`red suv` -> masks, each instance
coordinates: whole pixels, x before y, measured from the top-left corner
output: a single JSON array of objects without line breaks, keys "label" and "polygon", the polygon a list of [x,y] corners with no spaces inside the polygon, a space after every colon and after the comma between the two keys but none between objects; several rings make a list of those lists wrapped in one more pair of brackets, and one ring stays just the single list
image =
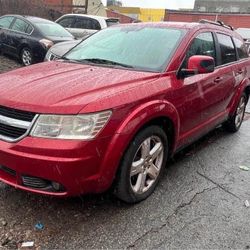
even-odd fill
[{"label": "red suv", "polygon": [[39,64],[0,75],[0,180],[17,188],[37,193],[58,196],[75,196],[81,194],[103,192],[112,186],[117,197],[129,203],[137,202],[146,198],[152,193],[162,174],[168,158],[176,152],[221,124],[229,131],[236,132],[241,126],[250,90],[250,63],[242,38],[230,28],[221,24],[204,22],[198,23],[145,23],[115,26],[101,31],[83,41],[64,56],[62,60]]}]

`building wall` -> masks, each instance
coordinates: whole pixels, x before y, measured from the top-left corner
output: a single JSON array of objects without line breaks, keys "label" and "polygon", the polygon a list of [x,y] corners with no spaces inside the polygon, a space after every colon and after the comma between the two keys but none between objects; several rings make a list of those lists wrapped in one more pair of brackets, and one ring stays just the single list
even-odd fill
[{"label": "building wall", "polygon": [[107,17],[112,18],[119,18],[119,22],[122,23],[131,23],[135,20],[134,19],[126,15],[121,14],[109,9],[106,9],[107,15]]},{"label": "building wall", "polygon": [[156,22],[163,21],[164,19],[165,14],[165,10],[163,9],[140,9],[139,21],[140,20],[144,22]]},{"label": "building wall", "polygon": [[233,26],[235,28],[243,27],[246,28],[250,28],[250,14],[246,14],[218,13],[207,13],[189,12],[185,12],[166,10],[165,17],[165,21],[189,22],[197,22],[202,19],[206,19],[208,20],[215,21],[216,19],[222,21],[226,24]]},{"label": "building wall", "polygon": [[115,11],[124,15],[126,15],[134,19],[140,20],[144,22],[153,22],[164,21],[165,11],[164,9],[148,9],[133,7],[125,7],[113,6],[109,6],[109,8]]},{"label": "building wall", "polygon": [[195,3],[194,9],[195,11],[212,12],[236,12],[245,13],[250,12],[250,7],[249,0],[221,0],[217,1],[213,0],[196,0]]},{"label": "building wall", "polygon": [[63,13],[71,13],[72,11],[72,6],[73,2],[72,1],[74,0],[43,0],[44,3],[48,8],[53,9],[57,11],[59,11]]}]

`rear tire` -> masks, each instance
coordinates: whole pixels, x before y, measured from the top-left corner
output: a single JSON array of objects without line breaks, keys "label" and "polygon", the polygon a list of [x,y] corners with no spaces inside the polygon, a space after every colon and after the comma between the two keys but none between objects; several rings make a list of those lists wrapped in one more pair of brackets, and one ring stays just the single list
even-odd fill
[{"label": "rear tire", "polygon": [[240,128],[242,124],[244,118],[246,106],[247,104],[247,97],[245,93],[243,93],[241,97],[236,110],[233,116],[226,121],[223,125],[223,128],[227,131],[233,133],[237,132]]},{"label": "rear tire", "polygon": [[20,55],[20,59],[23,65],[26,66],[32,65],[34,62],[34,57],[32,52],[31,49],[27,48],[29,47],[24,47],[21,51]]},{"label": "rear tire", "polygon": [[141,201],[145,199],[152,194],[162,175],[165,167],[168,156],[168,140],[164,130],[157,126],[151,126],[144,129],[138,133],[130,144],[122,160],[118,174],[114,194],[120,199],[128,203],[136,203]]}]

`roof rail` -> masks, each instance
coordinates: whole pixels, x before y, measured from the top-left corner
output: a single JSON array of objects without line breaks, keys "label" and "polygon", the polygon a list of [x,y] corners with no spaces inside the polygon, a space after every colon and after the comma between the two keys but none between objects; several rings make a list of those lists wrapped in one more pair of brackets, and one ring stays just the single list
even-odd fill
[{"label": "roof rail", "polygon": [[207,24],[211,24],[227,28],[227,29],[234,30],[234,28],[232,26],[224,24],[222,21],[212,21],[204,19],[202,19],[198,22],[200,23]]}]

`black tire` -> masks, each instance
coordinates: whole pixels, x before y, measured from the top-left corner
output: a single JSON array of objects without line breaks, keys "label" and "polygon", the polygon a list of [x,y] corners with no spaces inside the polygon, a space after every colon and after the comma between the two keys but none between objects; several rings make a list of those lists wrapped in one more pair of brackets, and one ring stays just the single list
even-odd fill
[{"label": "black tire", "polygon": [[20,53],[20,60],[23,65],[26,66],[32,65],[34,62],[34,56],[30,48],[26,47],[22,48],[22,49]]},{"label": "black tire", "polygon": [[[151,195],[159,181],[162,174],[163,174],[166,163],[168,156],[168,140],[166,135],[162,128],[155,126],[149,126],[138,133],[130,144],[122,159],[121,164],[119,169],[115,186],[114,194],[120,199],[128,203],[136,203],[141,201],[145,199]],[[144,163],[140,167],[142,172],[138,173],[138,176],[136,174],[131,177],[132,165],[133,161],[135,164],[136,157],[141,153],[141,159],[136,161],[139,162],[143,158],[147,158]],[[144,191],[139,191],[143,193],[135,192],[136,184],[138,182],[139,175],[146,176],[144,182],[146,186]],[[153,152],[152,148],[153,149],[157,150],[157,154],[159,158],[154,159],[149,157],[143,157],[143,146],[146,147],[145,145],[149,145],[149,153]],[[148,171],[153,172],[155,179],[152,180],[149,173],[145,174]],[[159,165],[161,167],[152,169],[152,164],[155,166]],[[158,145],[160,147],[156,149]],[[137,180],[135,180],[136,176],[137,176]],[[133,183],[134,180],[136,183]]]},{"label": "black tire", "polygon": [[[233,133],[237,132],[240,128],[244,119],[245,111],[247,103],[247,97],[245,93],[243,93],[238,104],[235,112],[233,116],[228,119],[224,124],[223,122],[223,128],[227,131]],[[239,112],[243,112],[242,113],[239,118]]]}]

